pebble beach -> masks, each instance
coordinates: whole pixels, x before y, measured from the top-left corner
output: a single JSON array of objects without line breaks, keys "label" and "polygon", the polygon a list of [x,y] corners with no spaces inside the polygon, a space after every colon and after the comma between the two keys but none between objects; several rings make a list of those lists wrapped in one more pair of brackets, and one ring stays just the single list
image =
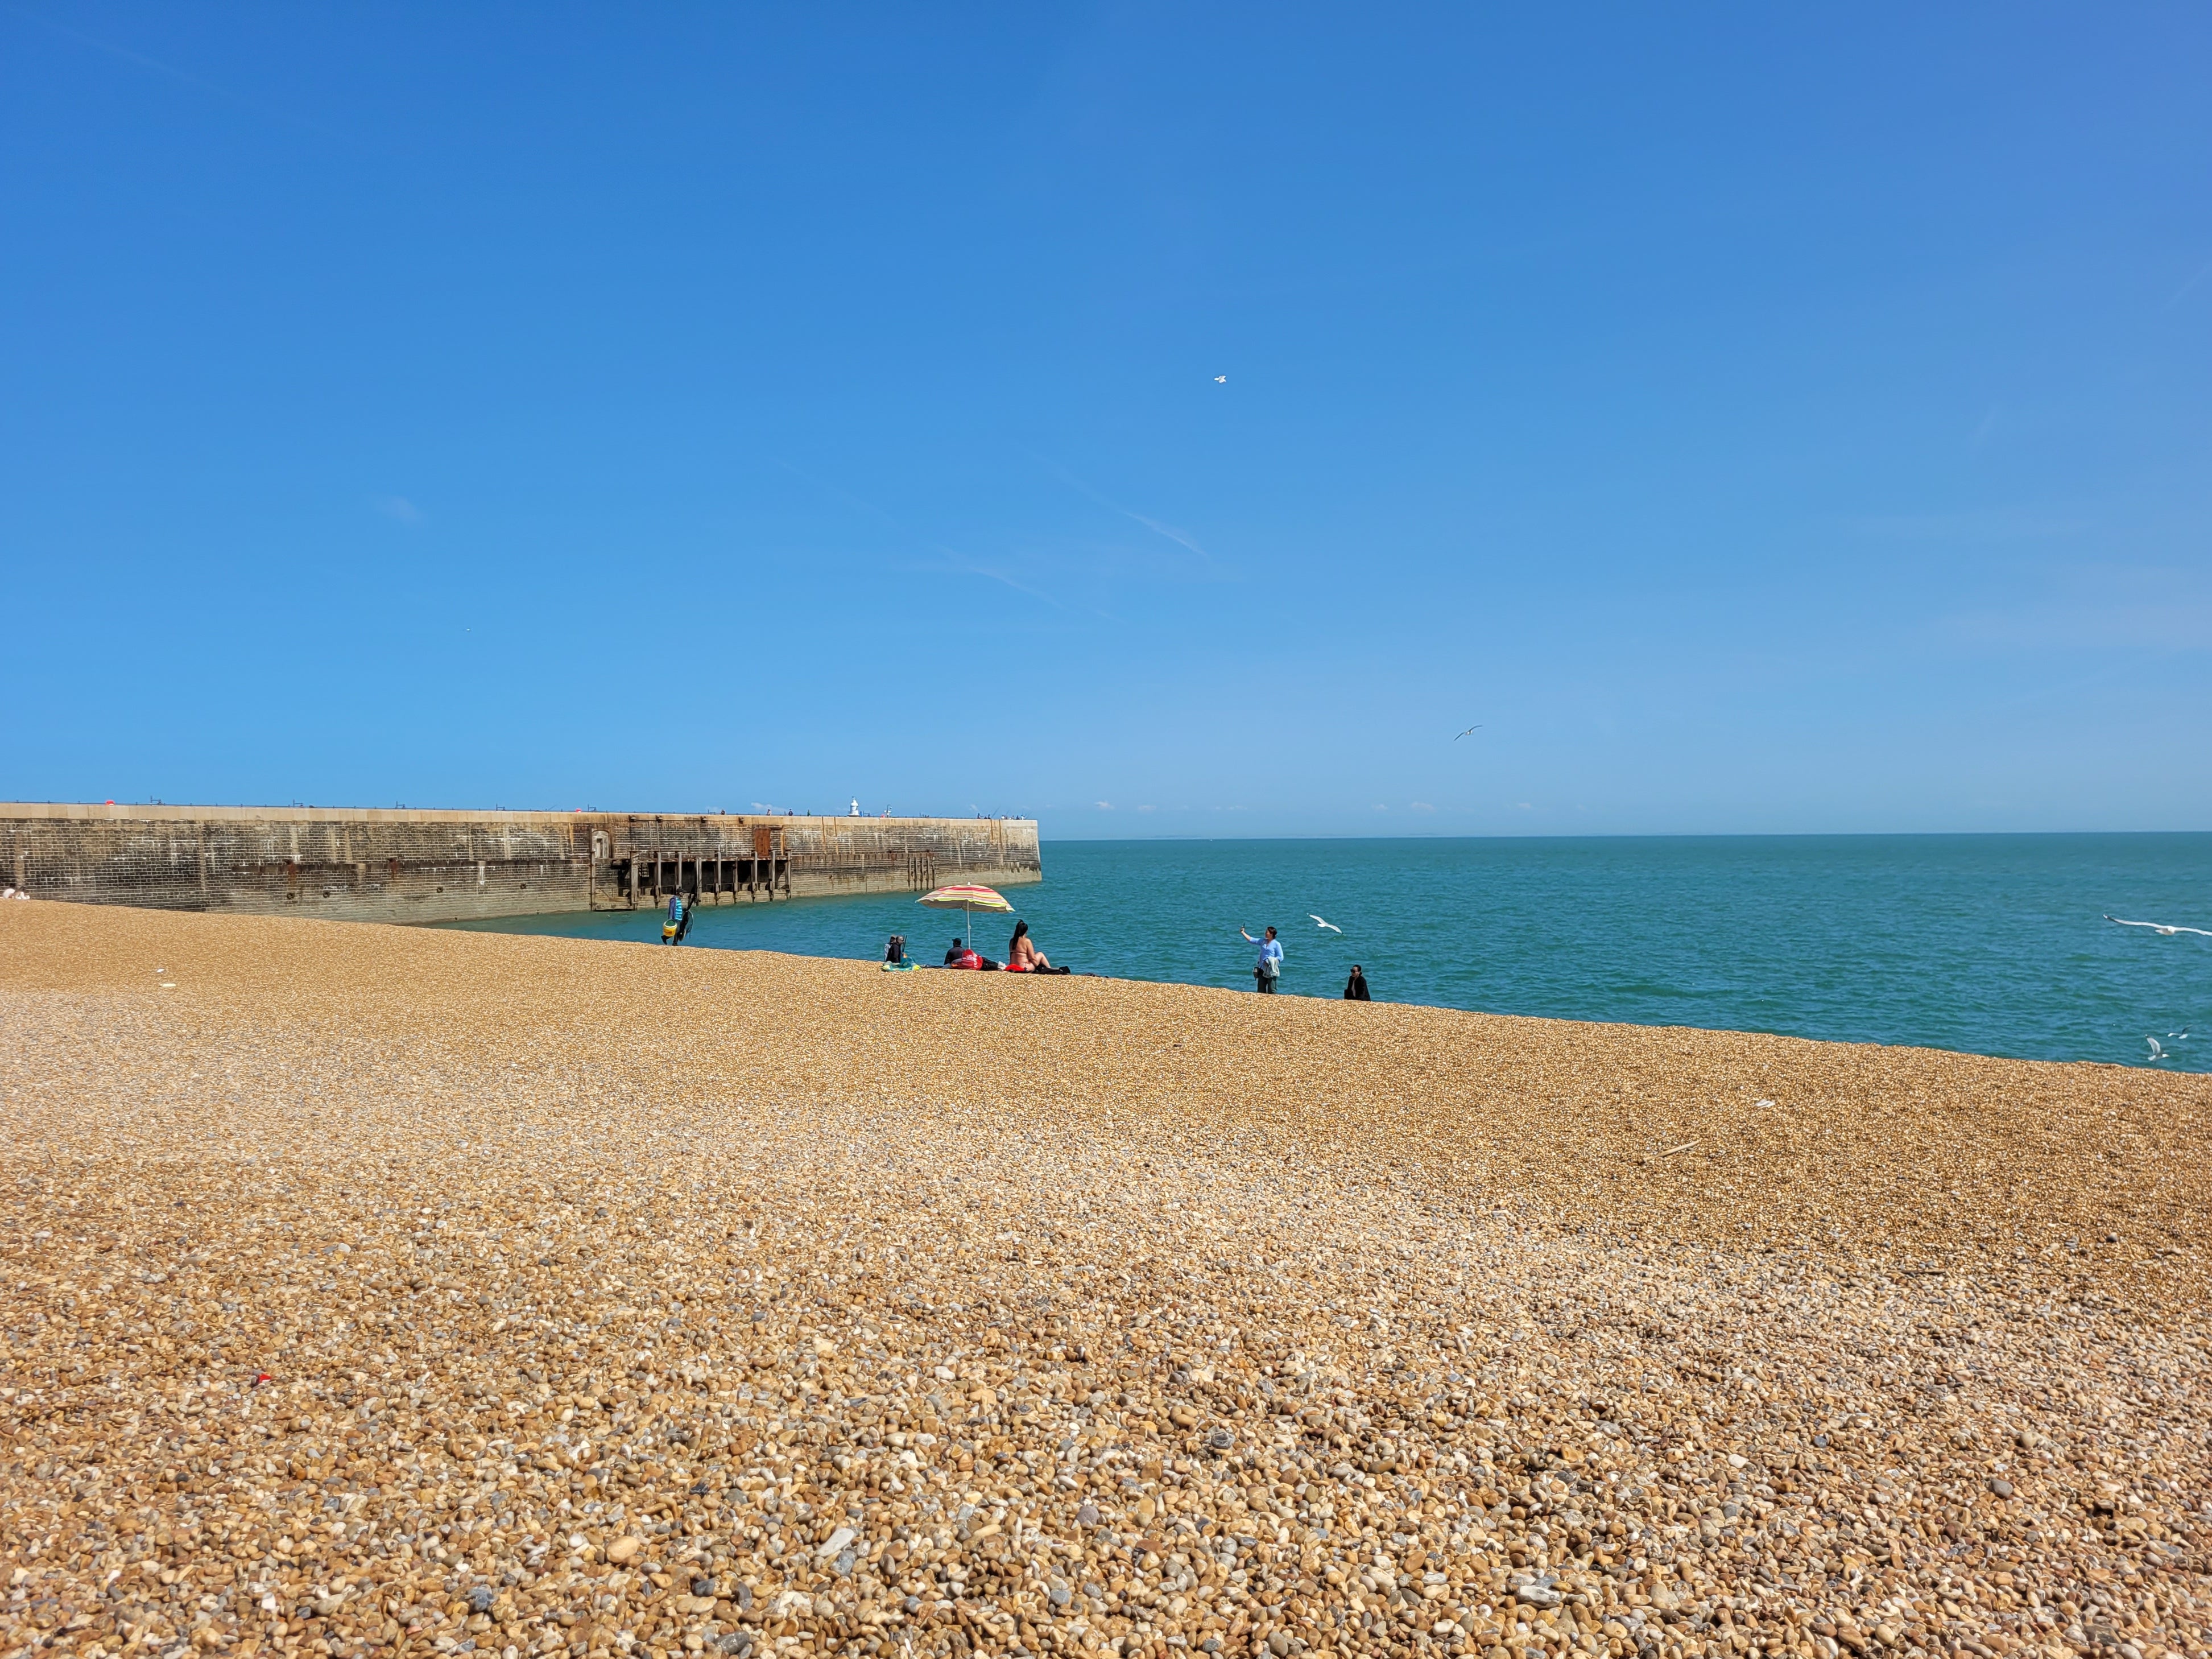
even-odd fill
[{"label": "pebble beach", "polygon": [[1601,1655],[1607,1657],[2212,1654],[2212,1333],[2206,1302],[2211,1077],[1676,1029],[1598,1025],[1097,979],[913,972],[789,956],[40,903],[0,906],[0,1654],[885,1655]]}]

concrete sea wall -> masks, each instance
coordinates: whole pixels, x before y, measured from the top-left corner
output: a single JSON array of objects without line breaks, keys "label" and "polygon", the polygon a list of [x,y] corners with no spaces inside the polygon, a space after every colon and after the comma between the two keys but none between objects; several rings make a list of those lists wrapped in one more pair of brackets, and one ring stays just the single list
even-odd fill
[{"label": "concrete sea wall", "polygon": [[1014,885],[1042,879],[1036,822],[1026,819],[811,817],[780,816],[0,804],[0,878],[39,899],[409,923],[658,905],[671,890],[696,894],[706,903],[768,902],[794,896],[923,890],[952,881]]}]

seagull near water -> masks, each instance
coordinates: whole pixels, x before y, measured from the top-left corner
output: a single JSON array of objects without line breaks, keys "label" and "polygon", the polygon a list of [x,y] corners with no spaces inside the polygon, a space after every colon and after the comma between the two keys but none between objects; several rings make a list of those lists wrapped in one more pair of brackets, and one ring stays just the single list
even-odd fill
[{"label": "seagull near water", "polygon": [[2212,938],[2212,930],[2175,925],[2124,920],[2105,914],[2104,919],[2120,926],[2148,928],[2163,936],[2172,936],[2181,933]]},{"label": "seagull near water", "polygon": [[1316,922],[1319,928],[1342,933],[1342,929],[1335,924],[1331,923],[1312,913],[1309,913],[1310,918]]},{"label": "seagull near water", "polygon": [[2146,1062],[2154,1064],[2171,1058],[2156,1037],[2146,1037],[2149,1051]]}]

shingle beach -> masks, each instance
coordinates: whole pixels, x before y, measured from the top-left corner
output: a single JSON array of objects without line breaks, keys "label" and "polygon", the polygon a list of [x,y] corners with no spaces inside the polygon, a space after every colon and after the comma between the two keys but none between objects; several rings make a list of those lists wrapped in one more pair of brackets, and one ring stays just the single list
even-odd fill
[{"label": "shingle beach", "polygon": [[1717,1033],[1579,1024],[1119,981],[922,972],[768,955],[31,903],[0,906],[3,1368],[0,1366],[0,1651],[544,1655],[1529,1653],[1681,1656],[2211,1652],[2212,1398],[2206,1297],[2211,1078]]}]

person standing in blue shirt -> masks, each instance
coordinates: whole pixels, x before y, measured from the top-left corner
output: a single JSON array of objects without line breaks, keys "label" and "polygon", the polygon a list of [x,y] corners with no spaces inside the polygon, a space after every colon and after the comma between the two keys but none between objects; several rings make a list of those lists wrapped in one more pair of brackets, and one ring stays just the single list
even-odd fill
[{"label": "person standing in blue shirt", "polygon": [[1254,969],[1257,989],[1261,994],[1274,994],[1284,959],[1284,951],[1274,927],[1269,926],[1264,929],[1264,939],[1255,939],[1248,931],[1240,927],[1241,937],[1259,946],[1259,955]]},{"label": "person standing in blue shirt", "polygon": [[679,941],[684,930],[684,895],[679,891],[671,894],[668,902],[667,918],[663,929],[663,943],[673,945]]}]

